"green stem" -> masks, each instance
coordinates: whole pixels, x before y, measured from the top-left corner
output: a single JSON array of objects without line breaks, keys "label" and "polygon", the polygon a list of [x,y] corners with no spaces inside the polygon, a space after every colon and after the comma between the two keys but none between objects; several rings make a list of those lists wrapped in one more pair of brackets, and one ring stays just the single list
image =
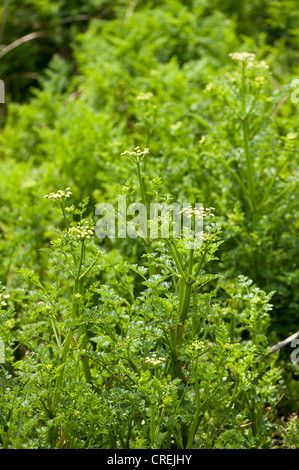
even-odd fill
[{"label": "green stem", "polygon": [[203,415],[207,409],[211,401],[216,394],[218,390],[218,388],[213,394],[206,399],[204,403],[197,402],[197,407],[195,415],[190,429],[189,436],[187,444],[185,448],[187,449],[191,449],[193,444],[194,438],[196,434],[199,425],[200,419]]},{"label": "green stem", "polygon": [[[81,356],[81,361],[85,377],[86,382],[88,383],[92,383],[92,379],[90,370],[89,363],[87,358],[83,353]],[[86,325],[83,325],[83,339],[81,345],[82,348],[82,345],[85,350],[87,346],[86,333]]]},{"label": "green stem", "polygon": [[168,245],[172,256],[175,262],[177,269],[179,273],[185,281],[186,277],[183,268],[183,263],[180,254],[177,249],[175,242],[171,239],[167,239]]},{"label": "green stem", "polygon": [[146,195],[144,185],[144,183],[141,172],[140,163],[137,163],[137,170],[139,183],[140,187],[142,203],[146,206]]},{"label": "green stem", "polygon": [[150,436],[151,448],[153,448],[155,443],[155,411],[156,411],[154,403],[151,403],[150,408]]},{"label": "green stem", "polygon": [[[78,303],[76,299],[76,294],[80,294],[80,277],[82,266],[84,259],[85,248],[84,239],[81,245],[80,258],[77,272],[74,284],[73,291],[73,295],[71,311],[71,316],[72,320],[76,320],[78,317]],[[67,334],[60,359],[60,363],[61,367],[59,374],[56,380],[56,390],[60,389],[62,385],[65,364],[69,351],[73,335],[73,331],[74,330],[70,329]],[[83,355],[82,358],[82,362],[85,375],[87,381],[90,382],[91,378],[89,367],[87,360]],[[84,324],[83,332],[81,328],[81,333],[84,335],[82,343],[84,350],[86,347],[86,327]],[[54,399],[54,404],[56,401]]]},{"label": "green stem", "polygon": [[190,255],[189,259],[188,268],[187,280],[185,280],[184,293],[182,304],[181,303],[180,308],[179,313],[181,322],[184,323],[188,313],[192,291],[192,274],[194,259],[194,249],[190,249]]},{"label": "green stem", "polygon": [[204,252],[200,255],[202,256],[201,260],[196,269],[194,277],[196,279],[204,263],[208,250],[208,249],[209,248],[205,247]]},{"label": "green stem", "polygon": [[[172,328],[170,332],[170,342],[167,335],[165,330],[164,333],[165,339],[170,351],[170,359],[174,377],[176,378],[180,378],[182,382],[182,383],[186,383],[186,378],[183,372],[182,364],[177,351],[177,337],[175,333],[175,330]],[[184,392],[180,389],[179,393],[180,397],[183,393]]]},{"label": "green stem", "polygon": [[65,211],[63,203],[61,202],[60,204],[64,220],[66,229],[68,232],[69,228],[69,225],[67,217]]},{"label": "green stem", "polygon": [[180,319],[182,323],[184,322],[187,316],[190,303],[191,291],[191,283],[187,282],[185,283],[184,294],[183,303],[182,303],[180,311]]},{"label": "green stem", "polygon": [[200,417],[203,412],[200,406],[197,406],[197,409],[192,423],[191,427],[187,444],[186,449],[191,449],[193,444],[194,438],[195,435],[198,427]]},{"label": "green stem", "polygon": [[190,254],[188,269],[188,280],[190,280],[192,275],[193,264],[194,256],[194,249],[192,248],[191,247]]},{"label": "green stem", "polygon": [[249,135],[248,116],[247,116],[242,119],[243,136],[245,155],[246,159],[247,181],[247,183],[250,195],[251,204],[254,210],[256,207],[255,186],[254,181],[254,177],[252,161],[249,148]]},{"label": "green stem", "polygon": [[[84,263],[85,253],[85,243],[84,238],[81,245],[80,259],[77,274],[75,285],[76,293],[81,293],[81,287],[80,283],[82,267]],[[81,356],[81,360],[85,377],[87,384],[92,382],[90,369],[89,365],[88,360],[84,353]],[[82,324],[80,328],[80,334],[82,339],[80,344],[81,349],[86,350],[87,346],[87,331],[86,324]],[[78,306],[75,302],[75,319],[78,315]]]},{"label": "green stem", "polygon": [[246,108],[246,65],[243,61],[242,68],[242,109],[243,115],[241,119],[242,123],[243,135],[244,147],[246,160],[247,180],[247,185],[249,190],[251,202],[254,211],[256,208],[255,189],[253,168],[251,154],[250,156],[249,141],[249,126],[248,121],[250,109],[249,112]]},{"label": "green stem", "polygon": [[[137,171],[141,195],[142,202],[145,207],[147,207],[146,198],[146,193],[144,181],[142,177],[141,171],[140,164],[141,163],[137,162]],[[147,225],[146,234],[147,232],[146,241],[146,246],[147,254],[152,254],[153,250],[151,245],[148,226]],[[148,262],[149,274],[150,277],[156,274],[156,268],[154,264],[150,262]]]},{"label": "green stem", "polygon": [[78,284],[79,285],[80,276],[83,262],[84,262],[85,247],[84,238],[81,245],[80,258],[78,268],[77,274],[76,277],[76,281]]},{"label": "green stem", "polygon": [[79,281],[85,277],[95,265],[97,262],[99,258],[100,254],[100,252],[97,257],[89,266],[79,277]]}]

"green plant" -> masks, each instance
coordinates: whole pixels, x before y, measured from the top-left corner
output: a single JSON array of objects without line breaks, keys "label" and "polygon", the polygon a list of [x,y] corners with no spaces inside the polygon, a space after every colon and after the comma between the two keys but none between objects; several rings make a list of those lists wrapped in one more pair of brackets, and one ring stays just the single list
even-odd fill
[{"label": "green plant", "polygon": [[[291,362],[288,348],[271,355],[270,345],[298,330],[297,201],[297,106],[291,99],[289,83],[297,77],[298,67],[294,46],[298,38],[292,1],[270,2],[220,5],[218,1],[117,2],[68,5],[40,3],[40,12],[30,10],[37,1],[6,2],[0,10],[15,11],[18,24],[11,28],[12,16],[1,17],[0,32],[2,72],[11,68],[11,60],[22,50],[12,67],[34,70],[53,57],[29,94],[22,81],[14,92],[7,86],[7,116],[3,114],[1,135],[0,214],[0,361],[0,446],[4,448],[264,448],[295,447],[298,367]],[[153,216],[159,224],[156,238],[151,231],[151,219],[144,229],[140,215],[131,210],[128,215],[131,235],[135,229],[135,238],[96,238],[97,219],[96,204],[103,202],[116,206],[119,196],[126,196],[127,206],[136,203],[150,215],[151,202],[167,207]],[[189,202],[181,215],[194,223],[197,215],[203,218],[203,242],[192,247],[193,238],[175,236],[174,201]],[[45,41],[39,38],[4,51],[11,41],[30,33],[35,26],[53,30],[53,49],[38,60]],[[26,104],[8,102],[19,91]],[[164,218],[169,226],[169,238],[165,237],[162,228]],[[62,38],[68,38],[66,52],[60,48]],[[83,20],[81,28],[74,27],[77,15]],[[35,44],[29,61],[25,51]],[[204,210],[193,208],[198,201],[204,204]],[[101,17],[85,22],[98,12]]]},{"label": "green plant", "polygon": [[[297,295],[290,280],[297,271],[293,261],[296,250],[294,231],[297,222],[295,209],[296,177],[296,165],[293,158],[297,143],[297,134],[290,131],[281,135],[277,129],[280,121],[273,119],[288,96],[284,93],[270,92],[271,76],[268,65],[263,61],[257,61],[254,54],[239,52],[230,56],[239,63],[237,70],[227,73],[227,80],[216,84],[210,83],[207,87],[208,92],[214,94],[218,108],[218,99],[223,105],[221,109],[225,124],[219,124],[202,143],[202,158],[212,158],[230,175],[231,185],[231,195],[229,200],[224,193],[227,214],[223,225],[227,243],[222,260],[223,267],[231,272],[233,263],[246,268],[246,273],[267,291],[276,290],[274,299],[278,316],[273,319],[273,324],[277,331],[287,334],[295,328],[297,312]],[[285,330],[279,323],[278,317],[283,310],[284,320],[288,319]],[[212,163],[212,171],[220,172]],[[238,268],[235,272],[242,273]]]},{"label": "green plant", "polygon": [[[25,358],[13,364],[15,397],[4,402],[2,441],[4,447],[21,446],[26,435],[29,446],[48,447],[86,447],[181,448],[229,446],[227,436],[232,437],[244,427],[244,433],[236,441],[236,447],[269,446],[266,404],[276,405],[276,384],[280,375],[273,362],[261,362],[258,357],[266,355],[268,346],[265,334],[268,322],[269,296],[250,286],[250,281],[241,279],[228,306],[214,303],[215,291],[208,291],[207,284],[216,277],[204,272],[205,265],[213,259],[220,242],[218,226],[210,222],[212,213],[207,210],[202,245],[193,249],[186,247],[186,239],[169,238],[145,239],[148,267],[122,263],[121,272],[133,271],[142,278],[142,289],[136,298],[129,286],[128,278],[122,274],[122,285],[130,300],[120,297],[113,288],[100,282],[99,271],[109,266],[108,257],[97,249],[92,239],[93,225],[83,217],[87,199],[76,209],[65,204],[71,193],[69,189],[47,195],[62,211],[64,229],[51,241],[53,248],[48,252],[52,261],[52,281],[43,285],[35,275],[25,270],[19,271],[36,290],[31,291],[28,300],[39,297],[39,306],[35,308],[27,325],[23,322],[15,338],[26,350]],[[128,154],[136,163],[141,199],[146,201],[150,194],[141,166],[146,153],[136,149]],[[155,184],[157,200],[167,200],[160,184]],[[85,410],[84,417],[79,420],[79,410],[87,404],[91,414]],[[249,337],[245,342],[238,334],[246,330]],[[26,406],[23,411],[17,403],[25,397]],[[89,419],[94,433],[87,431],[86,424]],[[241,300],[239,307],[235,305],[234,295]],[[25,313],[29,306],[22,302]]]}]

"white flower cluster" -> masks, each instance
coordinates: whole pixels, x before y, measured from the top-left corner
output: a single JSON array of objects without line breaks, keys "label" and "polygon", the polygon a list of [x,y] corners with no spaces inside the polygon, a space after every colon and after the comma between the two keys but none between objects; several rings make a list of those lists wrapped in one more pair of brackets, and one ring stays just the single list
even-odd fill
[{"label": "white flower cluster", "polygon": [[181,122],[183,121],[177,121],[176,123],[171,125],[170,127],[172,131],[175,131],[181,127],[183,123]]},{"label": "white flower cluster", "polygon": [[192,346],[194,350],[198,351],[204,349],[204,342],[200,341],[196,339],[196,340],[191,343]]},{"label": "white flower cluster", "polygon": [[292,140],[296,139],[298,134],[296,133],[291,132],[287,134],[286,137],[287,140]]},{"label": "white flower cluster", "polygon": [[184,208],[179,212],[182,214],[186,217],[190,219],[191,219],[193,215],[201,219],[203,218],[210,217],[214,217],[214,213],[215,208],[211,207],[207,208],[202,207],[198,208],[194,208],[193,209],[191,205],[189,206]]},{"label": "white flower cluster", "polygon": [[135,161],[139,162],[142,161],[145,156],[145,155],[149,154],[149,150],[150,149],[146,148],[143,150],[142,151],[138,145],[137,147],[135,147],[134,151],[126,151],[121,154],[122,156],[126,156],[132,160]]},{"label": "white flower cluster", "polygon": [[158,365],[162,364],[164,361],[164,357],[157,357],[157,354],[153,352],[152,357],[146,357],[145,362],[155,366]]},{"label": "white flower cluster", "polygon": [[230,53],[229,56],[234,60],[242,61],[243,62],[248,60],[249,61],[254,61],[256,56],[256,55],[252,53],[242,52],[236,52],[234,53]]},{"label": "white flower cluster", "polygon": [[136,100],[142,101],[146,101],[151,99],[153,97],[153,93],[149,92],[145,93],[143,92],[139,94],[136,98]]},{"label": "white flower cluster", "polygon": [[263,61],[260,61],[258,64],[258,66],[263,68],[265,69],[269,69],[269,65],[265,63],[267,62]]},{"label": "white flower cluster", "polygon": [[10,295],[6,293],[6,294],[4,293],[0,293],[0,305],[4,306],[8,305],[7,304],[6,300],[10,298]]},{"label": "white flower cluster", "polygon": [[79,223],[75,226],[69,228],[69,233],[75,236],[80,239],[90,239],[94,234],[94,228],[90,222],[86,220],[84,222],[80,223]]},{"label": "white flower cluster", "polygon": [[49,195],[45,195],[44,198],[53,199],[58,199],[62,200],[63,199],[68,198],[72,195],[71,188],[66,188],[66,190],[64,191],[60,190],[56,193],[50,193]]},{"label": "white flower cluster", "polygon": [[205,88],[207,91],[211,91],[214,87],[215,89],[215,85],[214,84],[210,82],[210,83],[207,84]]},{"label": "white flower cluster", "polygon": [[269,69],[269,66],[267,65],[265,61],[255,62],[256,56],[256,55],[252,53],[242,52],[237,52],[233,53],[228,54],[233,60],[237,60],[243,62],[247,62],[248,66],[251,67],[256,67],[260,68]]}]

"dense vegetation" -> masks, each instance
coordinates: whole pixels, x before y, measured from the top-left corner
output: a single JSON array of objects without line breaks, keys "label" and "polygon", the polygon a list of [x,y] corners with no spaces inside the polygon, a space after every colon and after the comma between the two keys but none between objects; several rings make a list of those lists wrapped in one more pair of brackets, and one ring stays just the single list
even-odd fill
[{"label": "dense vegetation", "polygon": [[[297,332],[299,315],[298,225],[298,113],[299,65],[297,49],[299,39],[298,12],[296,0],[228,1],[209,0],[131,1],[4,0],[0,9],[0,77],[5,83],[6,104],[1,104],[0,267],[0,448],[92,448],[103,449],[126,448],[178,449],[209,448],[299,448],[298,353],[289,345],[272,354],[271,346]],[[150,238],[148,227],[143,237],[100,238],[95,234],[99,218],[94,208],[103,201],[117,207],[119,196],[126,196],[127,204],[141,202],[148,208],[150,203],[203,203],[203,244],[189,249],[184,238]]]}]

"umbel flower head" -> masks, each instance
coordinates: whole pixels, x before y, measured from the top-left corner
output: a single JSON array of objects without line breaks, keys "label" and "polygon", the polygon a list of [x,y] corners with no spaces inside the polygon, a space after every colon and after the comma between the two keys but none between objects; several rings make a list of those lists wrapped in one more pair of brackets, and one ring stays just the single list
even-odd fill
[{"label": "umbel flower head", "polygon": [[70,227],[69,229],[69,233],[77,238],[82,240],[85,239],[90,239],[94,234],[94,228],[92,223],[87,220],[83,220],[85,221],[80,222],[75,226]]},{"label": "umbel flower head", "polygon": [[0,305],[4,306],[8,305],[7,304],[6,300],[10,298],[10,295],[7,293],[4,292],[0,293]]},{"label": "umbel flower head", "polygon": [[155,366],[162,364],[165,360],[165,358],[163,357],[157,357],[156,353],[153,353],[151,357],[146,357],[144,361],[150,365]]},{"label": "umbel flower head", "polygon": [[197,208],[193,208],[191,205],[182,209],[180,212],[182,214],[186,217],[191,219],[194,216],[198,218],[203,218],[214,217],[214,214],[215,208],[211,207],[207,208],[201,207]]},{"label": "umbel flower head", "polygon": [[44,198],[46,198],[60,201],[61,202],[66,199],[70,197],[72,195],[71,188],[67,187],[65,191],[60,190],[56,193],[53,193],[53,192],[48,195],[45,195]]},{"label": "umbel flower head", "polygon": [[134,151],[126,151],[121,154],[123,156],[125,156],[135,163],[140,163],[144,158],[148,153],[149,155],[149,150],[150,149],[146,148],[143,150],[142,151],[138,145],[137,147],[135,147]]},{"label": "umbel flower head", "polygon": [[149,92],[143,92],[139,94],[136,98],[136,100],[141,101],[146,101],[150,100],[153,96],[153,93]]},{"label": "umbel flower head", "polygon": [[256,57],[256,55],[252,53],[244,52],[237,52],[233,53],[230,53],[229,56],[234,60],[243,61],[241,62],[250,61],[254,61]]},{"label": "umbel flower head", "polygon": [[[259,62],[256,61],[256,56],[254,53],[242,52],[237,52],[233,53],[230,53],[229,56],[234,60],[236,60],[242,62],[246,62],[247,66],[250,67],[255,67],[261,69],[269,69],[269,67],[264,60],[263,60]],[[259,78],[261,77],[256,77]]]}]

